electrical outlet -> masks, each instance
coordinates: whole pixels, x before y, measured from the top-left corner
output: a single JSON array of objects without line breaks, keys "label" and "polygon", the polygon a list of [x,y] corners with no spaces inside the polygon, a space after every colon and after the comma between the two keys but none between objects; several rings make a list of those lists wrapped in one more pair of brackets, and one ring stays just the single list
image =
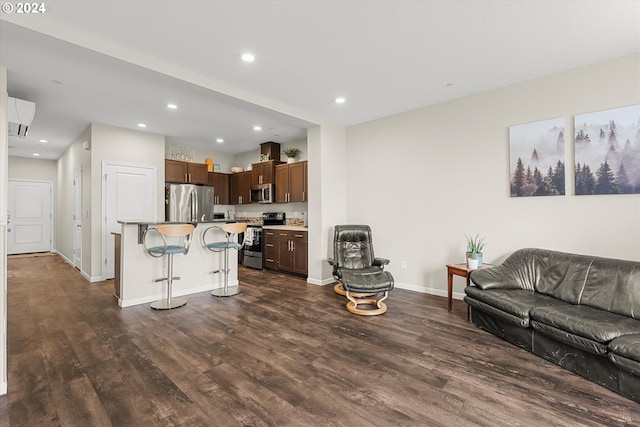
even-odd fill
[{"label": "electrical outlet", "polygon": [[407,264],[406,260],[402,260],[400,263],[400,265],[401,269],[405,269],[407,268]]}]

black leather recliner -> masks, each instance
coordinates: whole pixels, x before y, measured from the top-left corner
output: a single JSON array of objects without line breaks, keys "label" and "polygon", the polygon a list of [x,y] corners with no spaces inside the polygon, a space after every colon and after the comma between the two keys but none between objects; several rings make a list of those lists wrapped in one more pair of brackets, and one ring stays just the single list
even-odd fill
[{"label": "black leather recliner", "polygon": [[[349,300],[347,304],[347,310],[353,313],[361,315],[378,315],[387,312],[387,306],[383,302],[388,296],[388,292],[394,288],[394,279],[390,272],[384,271],[384,266],[390,263],[389,259],[382,258],[376,258],[374,254],[371,228],[367,225],[336,225],[335,229],[333,246],[334,258],[329,258],[328,262],[333,266],[333,274],[338,283],[334,288],[337,294],[345,295]],[[376,309],[366,309],[358,308],[358,305],[375,305]],[[373,297],[382,293],[378,298]]]}]

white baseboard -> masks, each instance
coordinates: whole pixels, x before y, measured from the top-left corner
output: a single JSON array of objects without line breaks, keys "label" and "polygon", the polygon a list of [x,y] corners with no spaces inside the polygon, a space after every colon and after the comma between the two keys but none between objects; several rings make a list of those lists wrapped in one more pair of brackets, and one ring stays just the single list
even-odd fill
[{"label": "white baseboard", "polygon": [[7,383],[5,382],[1,382],[0,385],[0,395],[6,395],[8,390]]},{"label": "white baseboard", "polygon": [[331,284],[335,282],[335,280],[332,276],[332,278],[324,279],[320,280],[307,277],[307,283],[315,285],[323,286]]},{"label": "white baseboard", "polygon": [[[166,292],[138,298],[129,299],[125,301],[120,298],[118,301],[119,306],[123,308],[143,304],[150,303],[159,300],[166,299]],[[222,283],[212,285],[210,284],[193,287],[177,291],[171,296],[184,296],[202,292],[206,292],[215,289],[220,289],[224,287]],[[239,286],[239,281],[237,280],[230,280],[228,286]]]},{"label": "white baseboard", "polygon": [[[422,293],[425,293],[438,296],[447,297],[447,290],[438,289],[434,288],[421,286],[417,285],[400,283],[396,282],[395,287],[402,289],[409,290]],[[452,296],[453,299],[462,300],[465,294],[464,293],[454,292]]]}]

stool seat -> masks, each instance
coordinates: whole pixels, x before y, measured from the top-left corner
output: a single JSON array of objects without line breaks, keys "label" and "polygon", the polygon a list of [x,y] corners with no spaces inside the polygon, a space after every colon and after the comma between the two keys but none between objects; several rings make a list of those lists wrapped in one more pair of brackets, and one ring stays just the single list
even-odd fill
[{"label": "stool seat", "polygon": [[[222,273],[224,277],[224,284],[223,288],[213,289],[211,295],[219,297],[227,297],[235,295],[239,293],[239,286],[229,286],[228,282],[229,270],[229,250],[240,250],[243,244],[232,241],[233,237],[245,232],[247,227],[247,223],[227,223],[227,224],[212,226],[203,232],[202,237],[202,245],[212,252],[224,252],[224,268],[213,271],[213,273]],[[217,230],[223,232],[226,238],[226,241],[207,242],[207,234],[211,231]]]},{"label": "stool seat", "polygon": [[184,246],[174,245],[170,245],[166,246],[166,251],[164,246],[158,246],[149,248],[148,251],[151,253],[159,255],[168,254],[184,254],[185,250]]},{"label": "stool seat", "polygon": [[221,250],[232,249],[239,250],[242,246],[241,244],[233,242],[213,242],[215,243],[210,243],[206,245],[207,248],[211,250],[215,250],[216,249]]},{"label": "stool seat", "polygon": [[[145,232],[143,238],[143,244],[148,254],[157,258],[167,256],[167,276],[156,280],[156,282],[167,281],[167,295],[166,299],[153,302],[150,307],[157,310],[169,310],[184,306],[188,301],[184,298],[173,298],[172,291],[173,280],[177,280],[181,277],[173,277],[173,255],[178,254],[188,254],[192,234],[195,227],[191,224],[167,224],[152,228],[148,228]],[[156,235],[156,240],[161,239],[163,244],[160,246],[149,246],[151,237],[153,231]],[[168,243],[166,239],[172,239],[173,243]],[[175,244],[177,239],[181,244]]]}]

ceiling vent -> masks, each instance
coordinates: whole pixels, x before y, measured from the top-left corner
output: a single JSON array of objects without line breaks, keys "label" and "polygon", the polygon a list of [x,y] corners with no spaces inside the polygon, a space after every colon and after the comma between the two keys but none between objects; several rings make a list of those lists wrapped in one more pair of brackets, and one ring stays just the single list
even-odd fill
[{"label": "ceiling vent", "polygon": [[29,127],[35,115],[35,111],[36,103],[14,98],[8,97],[7,109],[8,127],[8,136],[15,136],[23,138],[27,135]]}]

